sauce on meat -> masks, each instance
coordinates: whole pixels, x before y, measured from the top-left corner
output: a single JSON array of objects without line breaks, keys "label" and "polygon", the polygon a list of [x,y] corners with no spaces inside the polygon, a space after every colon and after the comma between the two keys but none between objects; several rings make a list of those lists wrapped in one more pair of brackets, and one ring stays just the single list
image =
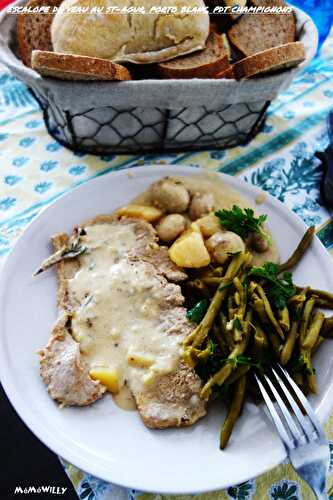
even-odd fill
[{"label": "sauce on meat", "polygon": [[72,334],[76,341],[80,343],[80,350],[90,369],[105,368],[117,370],[120,392],[115,398],[120,407],[133,408],[133,400],[130,396],[130,388],[135,392],[142,391],[153,384],[159,376],[173,371],[178,365],[182,351],[182,335],[167,335],[161,319],[167,293],[155,273],[151,272],[150,264],[140,261],[133,263],[127,257],[128,252],[133,248],[136,236],[132,224],[125,225],[120,229],[109,224],[100,224],[85,227],[86,234],[81,238],[82,244],[87,247],[87,251],[79,257],[80,268],[72,279],[67,280],[71,303],[76,305],[73,313],[72,324]]}]

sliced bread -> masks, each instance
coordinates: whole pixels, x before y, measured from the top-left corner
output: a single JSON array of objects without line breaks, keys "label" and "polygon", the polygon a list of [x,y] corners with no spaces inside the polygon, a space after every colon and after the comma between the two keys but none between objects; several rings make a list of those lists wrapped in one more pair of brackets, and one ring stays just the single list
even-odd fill
[{"label": "sliced bread", "polygon": [[236,79],[234,71],[234,65],[230,65],[227,69],[223,71],[216,75],[215,79]]},{"label": "sliced bread", "polygon": [[43,76],[49,76],[60,79],[69,80],[110,80],[114,81],[127,80],[131,80],[131,75],[127,68],[108,60],[92,57],[58,53],[47,51],[33,50],[31,60],[32,68]]},{"label": "sliced bread", "polygon": [[232,28],[228,30],[228,38],[232,45],[241,53],[244,58],[267,49],[289,43],[294,42],[296,38],[296,26],[293,12],[286,14],[245,14],[236,22]]},{"label": "sliced bread", "polygon": [[31,54],[34,49],[48,51],[52,50],[52,46],[50,30],[51,24],[54,16],[53,9],[59,7],[62,1],[63,0],[29,0],[25,6],[33,9],[37,7],[50,7],[50,11],[46,13],[38,12],[31,13],[23,12],[18,15],[16,28],[19,53],[22,60],[26,66],[31,66]]},{"label": "sliced bread", "polygon": [[296,66],[305,60],[305,50],[302,42],[293,42],[266,50],[255,54],[235,63],[233,66],[233,71],[237,80],[244,78],[248,78],[257,76],[261,76],[267,73],[272,73]]},{"label": "sliced bread", "polygon": [[207,40],[205,49],[198,51],[186,56],[183,56],[158,64],[157,69],[159,75],[164,78],[183,78],[187,79],[192,78],[212,78],[229,66],[229,59],[221,36],[213,32],[211,32]]}]

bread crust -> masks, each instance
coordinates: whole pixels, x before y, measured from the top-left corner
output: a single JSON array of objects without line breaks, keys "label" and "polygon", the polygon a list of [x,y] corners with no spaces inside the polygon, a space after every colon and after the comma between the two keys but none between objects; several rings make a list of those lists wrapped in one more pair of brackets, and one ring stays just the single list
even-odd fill
[{"label": "bread crust", "polygon": [[264,50],[289,43],[294,42],[296,38],[296,26],[294,13],[288,14],[245,14],[236,22],[232,28],[228,30],[228,38],[232,45],[243,57],[247,57]]},{"label": "bread crust", "polygon": [[244,59],[234,64],[233,69],[236,79],[249,78],[285,69],[296,66],[305,60],[306,55],[304,46],[302,42],[294,42],[269,49],[255,54]]},{"label": "bread crust", "polygon": [[230,65],[227,69],[218,74],[215,78],[218,79],[236,79],[236,77],[234,71],[234,65]]},{"label": "bread crust", "polygon": [[31,62],[31,67],[43,76],[49,76],[60,79],[73,80],[105,80],[118,81],[131,80],[131,75],[127,68],[108,60],[97,58],[67,54],[63,54],[47,51],[34,50],[32,53]]},{"label": "bread crust", "polygon": [[[36,49],[41,50],[48,51],[52,50],[51,33],[51,24],[55,13],[28,13],[22,12],[17,15],[16,28],[16,33],[20,57],[26,66],[31,67],[31,57],[32,51]],[[59,7],[63,0],[29,0],[25,6],[32,9],[38,7],[51,6],[51,12],[53,7]]]},{"label": "bread crust", "polygon": [[[166,15],[156,12],[151,12],[151,7],[160,6],[166,8],[174,5],[173,0],[164,0],[160,5],[153,0],[144,0],[136,4],[131,0],[122,0],[114,4],[123,8],[144,6],[147,16],[129,12],[126,16],[121,12],[108,12],[108,7],[114,3],[108,0],[98,0],[97,5],[105,10],[99,15],[82,16],[79,22],[77,14],[70,12],[71,7],[78,5],[90,9],[96,6],[96,0],[64,0],[63,7],[56,15],[52,24],[51,33],[54,50],[61,53],[76,54],[107,59],[121,64],[127,62],[138,64],[157,63],[204,48],[209,30],[209,18],[208,13],[204,11],[194,15],[186,13],[178,13]],[[204,0],[182,0],[182,6],[204,8]]]},{"label": "bread crust", "polygon": [[229,59],[228,54],[223,42],[221,35],[211,32],[207,40],[206,48],[199,52],[197,52],[187,56],[182,56],[166,62],[158,64],[158,74],[164,78],[210,78],[225,70],[229,65]]}]

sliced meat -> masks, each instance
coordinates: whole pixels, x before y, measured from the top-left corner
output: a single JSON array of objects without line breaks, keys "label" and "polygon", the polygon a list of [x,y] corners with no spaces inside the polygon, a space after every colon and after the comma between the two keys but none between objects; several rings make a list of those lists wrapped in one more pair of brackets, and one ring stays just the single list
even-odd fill
[{"label": "sliced meat", "polygon": [[180,268],[174,263],[170,260],[167,247],[160,247],[151,250],[151,252],[140,256],[142,260],[149,262],[155,267],[157,272],[163,276],[165,276],[167,280],[176,283],[183,281],[187,278],[187,274]]},{"label": "sliced meat", "polygon": [[67,325],[69,320],[68,316],[63,315],[57,322],[53,329],[51,337],[46,347],[39,352],[40,358],[40,369],[42,378],[45,383],[52,398],[58,401],[61,405],[66,406],[74,405],[81,406],[89,405],[101,397],[105,393],[105,388],[100,382],[92,380],[88,373],[88,369],[81,357],[79,345],[72,337],[68,330]]},{"label": "sliced meat", "polygon": [[200,399],[199,395],[201,387],[201,382],[193,370],[183,363],[180,363],[176,371],[161,378],[156,385],[149,391],[138,395],[136,399],[139,412],[143,421],[147,427],[154,428],[161,428],[186,426],[190,426],[206,413],[204,401]]},{"label": "sliced meat", "polygon": [[[94,365],[86,346],[94,342],[93,355],[95,361],[99,338],[115,328],[120,339],[115,344],[119,352],[128,353],[133,351],[140,355],[141,344],[146,348],[141,352],[153,356],[153,367],[130,366],[126,372],[126,384],[131,390],[143,421],[148,427],[159,428],[191,425],[205,414],[205,403],[200,399],[201,381],[193,369],[182,362],[182,341],[194,327],[186,318],[186,310],[183,306],[184,298],[177,282],[186,278],[186,274],[169,260],[167,248],[157,246],[155,229],[143,220],[129,219],[118,220],[111,216],[100,216],[79,226],[84,229],[82,242],[89,250],[75,259],[63,261],[58,264],[59,285],[58,294],[59,307],[73,317],[70,333],[63,323],[58,324],[58,334],[53,333],[47,348],[42,351],[41,365],[43,379],[48,386],[51,396],[65,404],[84,404],[71,390],[81,393],[74,384],[69,384],[67,378],[61,377],[55,368],[53,357],[46,355],[55,349],[57,361],[66,363],[70,346],[72,355],[77,356],[75,366],[79,365],[86,377],[77,382],[85,385],[89,369]],[[51,239],[56,251],[67,242],[69,237],[63,233]],[[110,321],[99,322],[95,301],[105,311],[110,311]],[[126,315],[120,315],[114,301],[119,298],[126,307]],[[91,284],[99,280],[100,285],[96,296],[91,301]],[[76,280],[77,271],[84,274],[78,287]],[[93,281],[89,277],[88,269],[91,265],[94,273]],[[110,297],[108,290],[117,290],[117,296]],[[103,259],[108,259],[105,274],[103,268]],[[138,334],[129,333],[134,325]],[[146,380],[151,374],[153,381],[146,384]],[[132,315],[133,322],[127,319]],[[88,344],[82,343],[83,337]],[[80,344],[72,338],[71,333]],[[97,351],[97,359],[101,359]],[[55,383],[55,375],[59,377]]]}]

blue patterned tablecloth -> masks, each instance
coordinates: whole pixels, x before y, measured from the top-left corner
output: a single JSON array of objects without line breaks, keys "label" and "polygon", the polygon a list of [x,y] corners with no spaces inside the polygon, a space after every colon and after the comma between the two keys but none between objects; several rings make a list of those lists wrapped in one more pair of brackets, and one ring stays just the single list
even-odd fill
[{"label": "blue patterned tablecloth", "polygon": [[[266,123],[261,133],[248,145],[225,151],[216,150],[179,154],[122,156],[110,155],[97,157],[81,154],[75,154],[62,147],[47,134],[39,108],[24,85],[0,66],[0,262],[4,260],[24,228],[37,216],[41,209],[75,186],[110,171],[143,164],[164,163],[201,166],[239,176],[247,181],[260,187],[282,201],[303,219],[306,224],[315,224],[318,236],[329,251],[333,253],[333,226],[330,215],[320,202],[319,189],[322,173],[318,162],[313,156],[315,151],[324,149],[328,142],[325,120],[329,110],[333,108],[333,34],[332,32],[319,57],[296,78],[290,88],[281,95],[270,107]],[[283,464],[270,472],[253,480],[224,491],[195,496],[201,499],[270,500],[297,500],[314,498],[308,487],[296,475],[288,464]],[[119,488],[86,474],[69,464],[63,463],[81,499],[93,500],[122,499],[158,500],[167,497]],[[333,415],[327,423],[326,430],[332,442],[332,470],[333,466]],[[333,475],[328,480],[333,483]]]}]

